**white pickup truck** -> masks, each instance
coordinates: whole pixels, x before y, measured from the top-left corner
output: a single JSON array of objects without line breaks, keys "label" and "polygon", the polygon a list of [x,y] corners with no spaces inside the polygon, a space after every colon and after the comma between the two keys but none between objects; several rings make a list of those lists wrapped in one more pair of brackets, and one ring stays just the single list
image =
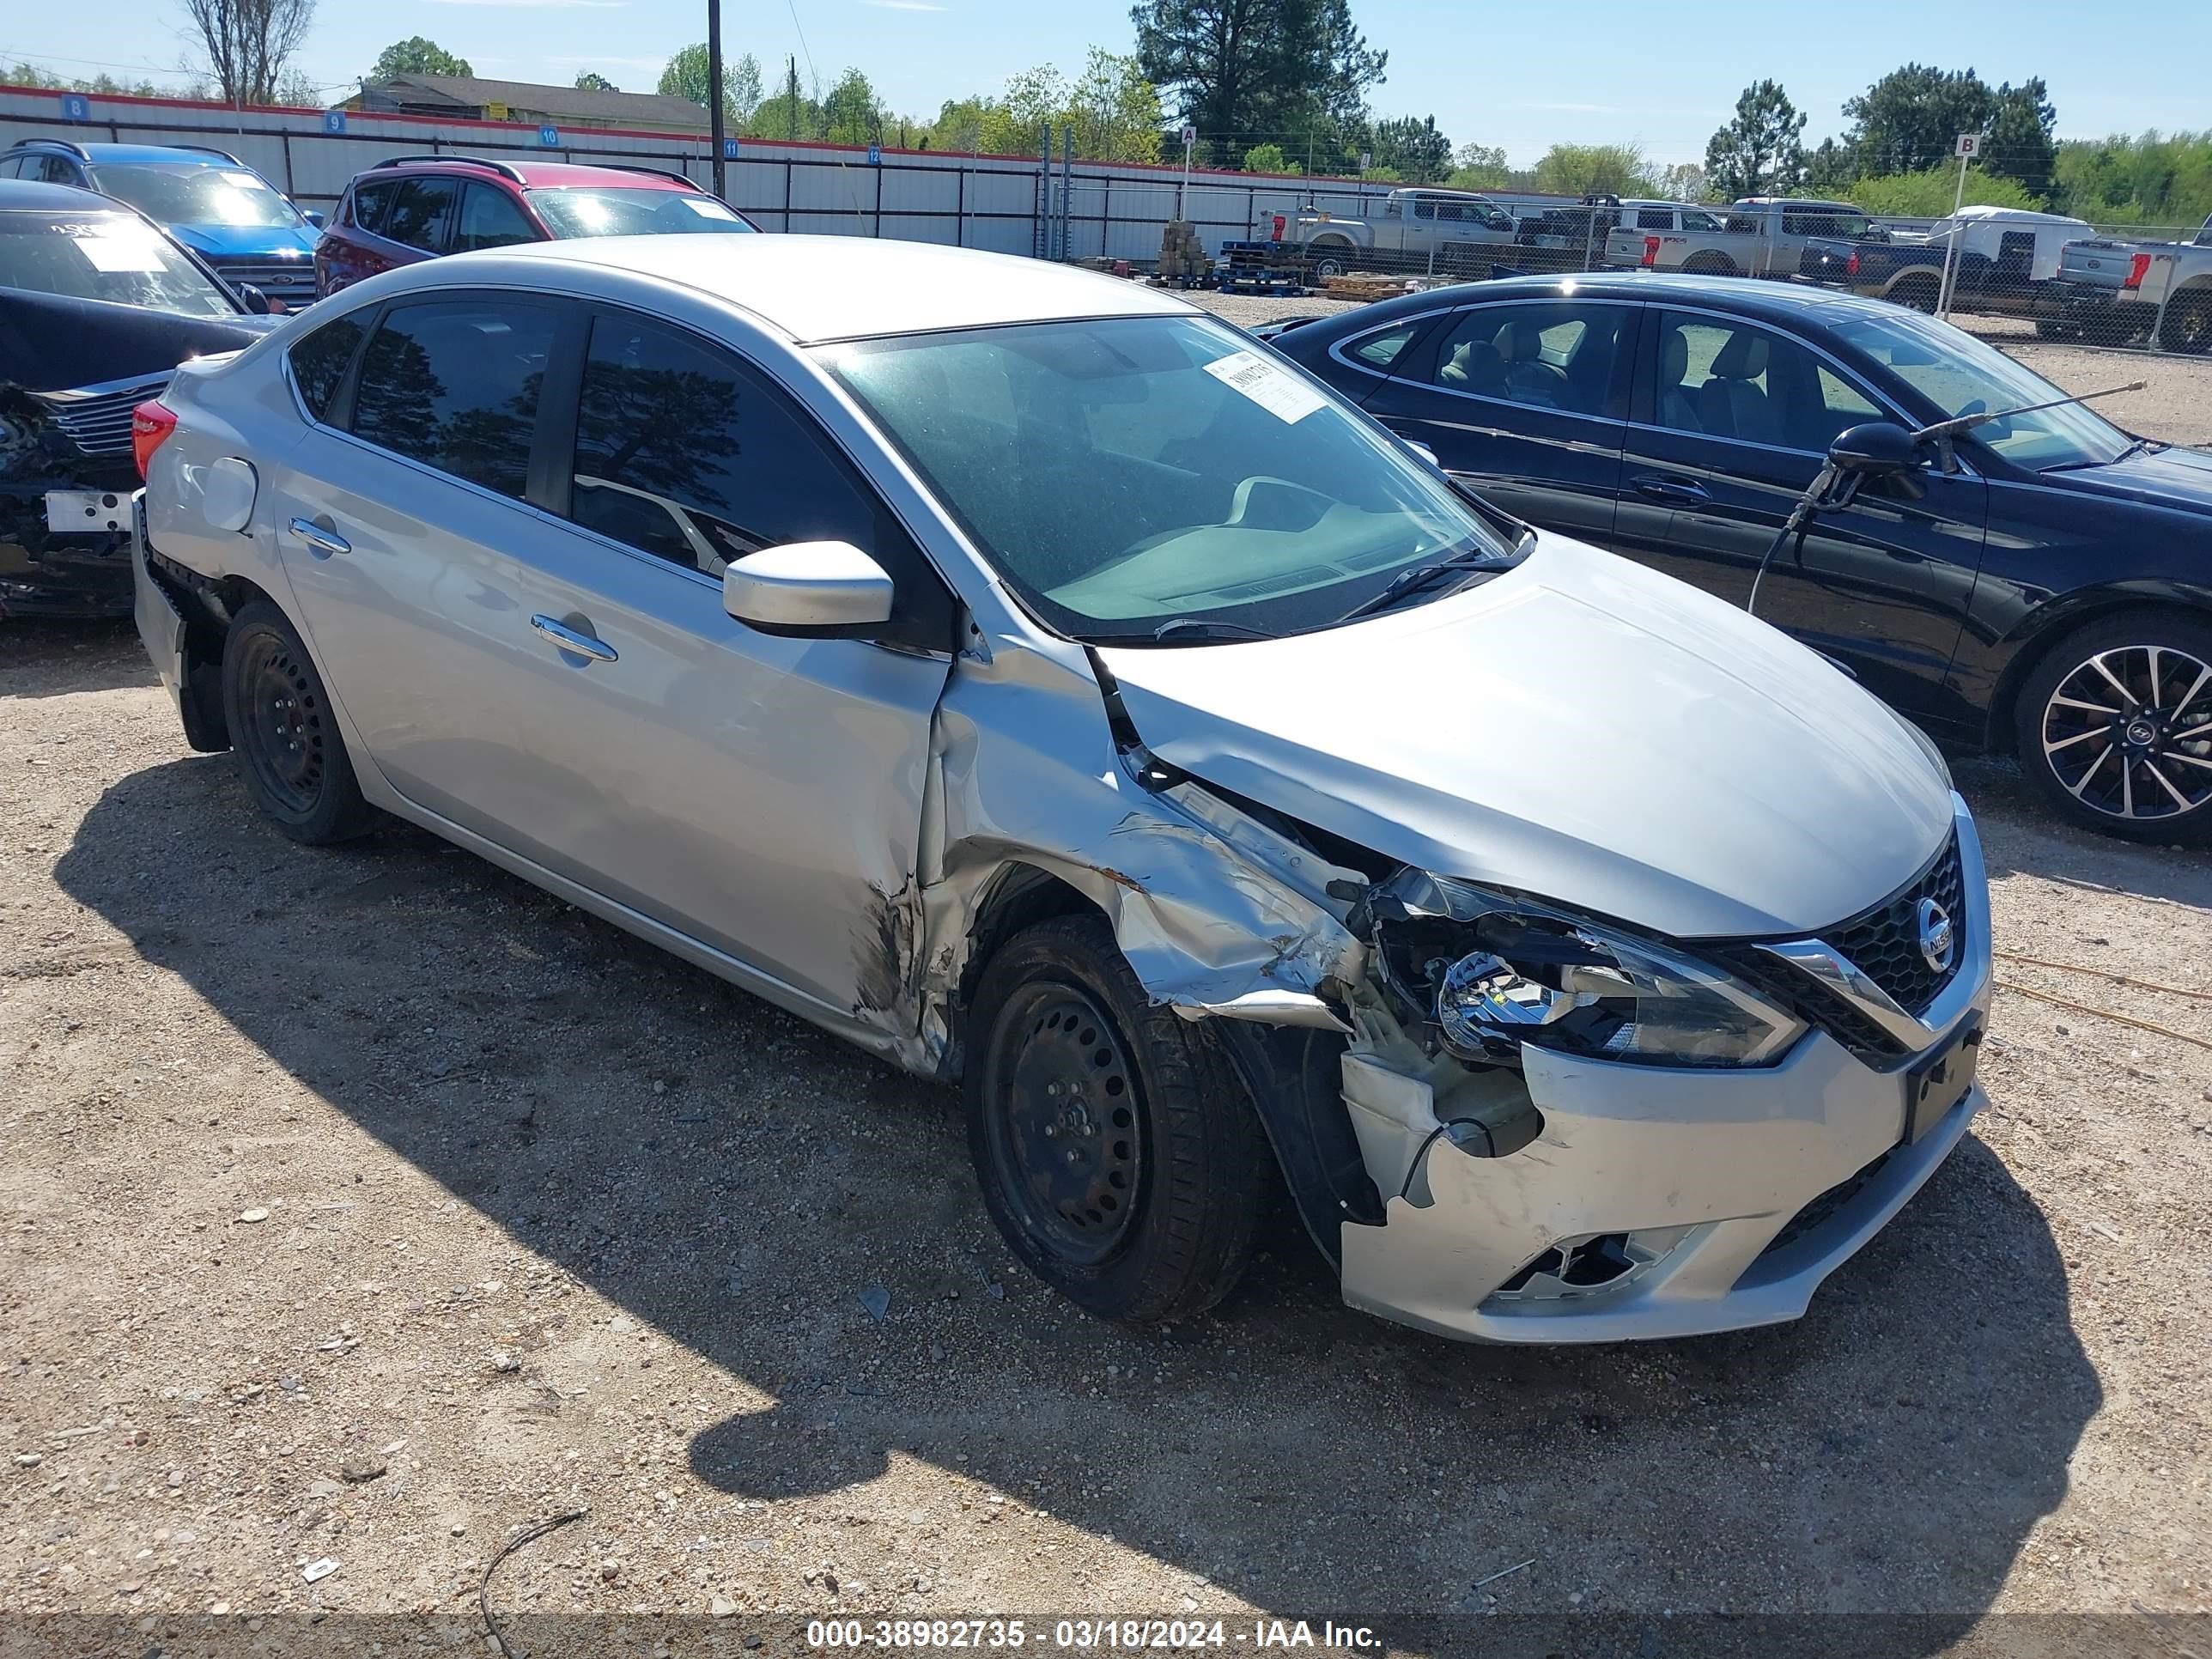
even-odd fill
[{"label": "white pickup truck", "polygon": [[1517,227],[1510,213],[1480,193],[1410,187],[1392,191],[1367,219],[1308,210],[1297,215],[1295,236],[1307,246],[1313,276],[1320,281],[1365,266],[1393,270],[1455,268],[1474,263],[1473,248],[1511,247]]},{"label": "white pickup truck", "polygon": [[[2061,276],[2075,283],[2076,295],[2108,303],[2121,336],[2154,331],[2157,343],[2166,349],[2195,355],[2212,351],[2212,218],[2209,218],[2191,242],[2124,242],[2104,240],[2069,245]],[[2094,276],[2083,281],[2081,268],[2094,260],[2099,276],[2124,271],[2117,288],[2103,290]]]},{"label": "white pickup truck", "polygon": [[1607,265],[1700,274],[1796,276],[1808,240],[1818,238],[1866,239],[1873,229],[1869,215],[1847,202],[1800,198],[1748,198],[1722,211],[1714,228],[1644,229],[1626,225],[1609,233],[1604,247]]}]

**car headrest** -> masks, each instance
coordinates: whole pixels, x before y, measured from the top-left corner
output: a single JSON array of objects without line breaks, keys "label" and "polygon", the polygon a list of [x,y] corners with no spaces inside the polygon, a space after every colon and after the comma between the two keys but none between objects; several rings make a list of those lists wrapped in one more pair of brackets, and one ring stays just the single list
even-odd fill
[{"label": "car headrest", "polygon": [[1752,380],[1762,375],[1768,364],[1768,341],[1765,335],[1746,331],[1735,333],[1716,355],[1711,368],[1714,378],[1730,380]]},{"label": "car headrest", "polygon": [[1455,386],[1479,392],[1494,391],[1504,386],[1505,363],[1497,347],[1489,341],[1474,340],[1458,345],[1442,371],[1440,378]]},{"label": "car headrest", "polygon": [[1663,337],[1660,369],[1660,380],[1662,386],[1675,387],[1682,385],[1686,376],[1688,365],[1688,348],[1686,336],[1677,328],[1668,331]]},{"label": "car headrest", "polygon": [[1513,319],[1503,324],[1494,337],[1495,348],[1505,362],[1511,364],[1537,362],[1540,356],[1541,343],[1540,334],[1534,325],[1523,320]]}]

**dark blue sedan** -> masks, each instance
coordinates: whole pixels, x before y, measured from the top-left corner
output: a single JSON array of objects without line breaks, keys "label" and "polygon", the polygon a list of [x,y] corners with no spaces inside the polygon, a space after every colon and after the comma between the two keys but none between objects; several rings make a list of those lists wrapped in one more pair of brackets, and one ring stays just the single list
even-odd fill
[{"label": "dark blue sedan", "polygon": [[[1911,310],[1825,290],[1725,278],[1601,276],[1509,279],[1455,287],[1259,331],[1490,501],[1532,523],[1607,547],[1742,605],[1771,543],[1841,432],[1887,420],[1915,431],[1950,417],[2062,399],[2065,392],[1975,337]],[[1776,556],[1759,590],[1759,614],[1825,654],[1950,747],[2016,753],[2044,794],[2063,816],[2116,835],[2165,842],[2212,841],[2212,455],[2136,437],[2080,404],[1999,420],[1923,451],[1918,469],[1867,483],[1850,507],[1823,514]]]}]

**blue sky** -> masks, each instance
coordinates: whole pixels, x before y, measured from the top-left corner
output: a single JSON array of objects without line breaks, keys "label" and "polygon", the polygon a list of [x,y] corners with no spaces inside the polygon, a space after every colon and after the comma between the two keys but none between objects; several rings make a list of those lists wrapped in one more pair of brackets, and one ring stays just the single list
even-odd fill
[{"label": "blue sky", "polygon": [[[1865,0],[1821,7],[1760,0],[1693,0],[1671,6],[1610,0],[1502,4],[1491,0],[1352,0],[1356,21],[1393,61],[1372,101],[1380,114],[1432,114],[1454,141],[1502,145],[1523,165],[1556,142],[1638,142],[1659,162],[1696,160],[1747,81],[1773,76],[1808,116],[1808,142],[1841,129],[1840,102],[1907,58],[1978,71],[1991,83],[2041,74],[2050,84],[2063,137],[2094,137],[2115,131],[2212,127],[2212,6],[2191,3],[2103,12],[2074,0]],[[1000,88],[1010,74],[1042,62],[1075,69],[1091,44],[1126,52],[1133,39],[1125,0],[725,0],[725,31],[730,56],[750,50],[771,67],[792,53],[829,81],[849,64],[861,67],[901,112],[930,115],[945,97]],[[336,86],[362,73],[386,43],[420,33],[468,58],[481,75],[564,82],[593,67],[627,89],[649,90],[668,54],[705,33],[700,0],[324,0],[301,64],[317,82]],[[185,49],[177,0],[97,0],[69,9],[18,7],[0,33],[0,58],[29,57],[63,74],[173,71]]]}]

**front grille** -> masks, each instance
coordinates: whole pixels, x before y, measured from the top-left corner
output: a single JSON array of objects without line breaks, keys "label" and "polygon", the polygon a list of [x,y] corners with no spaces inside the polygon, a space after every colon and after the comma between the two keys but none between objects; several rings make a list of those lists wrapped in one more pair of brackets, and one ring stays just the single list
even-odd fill
[{"label": "front grille", "polygon": [[240,262],[214,261],[214,268],[223,279],[233,285],[252,285],[273,298],[313,297],[316,280],[312,262],[304,258],[295,263]]},{"label": "front grille", "polygon": [[105,386],[81,390],[36,394],[64,433],[87,455],[102,457],[131,453],[131,412],[137,404],[157,396],[166,388],[169,377],[165,374],[124,386]]},{"label": "front grille", "polygon": [[[1922,1015],[1955,975],[1964,951],[1965,920],[1960,856],[1955,831],[1938,857],[1920,876],[1886,902],[1820,936],[1911,1014]],[[1933,899],[1951,920],[1954,943],[1947,965],[1939,971],[1929,965],[1919,945],[1917,912],[1923,899]]]}]

